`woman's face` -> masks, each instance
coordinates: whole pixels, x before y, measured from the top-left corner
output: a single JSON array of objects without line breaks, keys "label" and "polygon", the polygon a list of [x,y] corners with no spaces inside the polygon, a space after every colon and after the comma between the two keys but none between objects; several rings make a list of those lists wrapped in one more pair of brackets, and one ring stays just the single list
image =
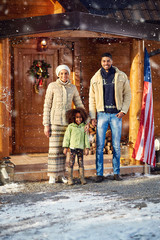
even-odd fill
[{"label": "woman's face", "polygon": [[76,113],[75,118],[75,123],[78,125],[82,123],[82,117],[80,113]]},{"label": "woman's face", "polygon": [[59,74],[59,77],[62,82],[67,82],[69,77],[69,74],[67,70],[61,70]]}]

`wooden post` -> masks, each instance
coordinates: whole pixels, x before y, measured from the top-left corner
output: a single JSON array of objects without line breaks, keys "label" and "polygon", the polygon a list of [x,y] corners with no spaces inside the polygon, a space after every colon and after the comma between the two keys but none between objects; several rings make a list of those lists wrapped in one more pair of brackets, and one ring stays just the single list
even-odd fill
[{"label": "wooden post", "polygon": [[144,76],[143,72],[144,66],[144,57],[143,41],[141,40],[133,40],[131,52],[131,64],[130,79],[130,83],[132,96],[129,114],[129,150],[130,164],[133,165],[140,165],[140,161],[136,161],[136,160],[132,158],[132,154],[135,142],[137,137],[140,121],[141,105],[142,101],[143,87],[143,80]]},{"label": "wooden post", "polygon": [[[2,110],[2,103],[0,103],[0,158],[2,157],[3,145],[3,125]],[[2,54],[3,56],[2,51],[2,42],[0,42],[0,92],[2,88],[2,80],[3,82],[2,78],[3,66],[2,64],[3,60]],[[1,91],[0,93],[0,101],[1,99]]]},{"label": "wooden post", "polygon": [[9,142],[10,128],[10,124],[9,120],[10,116],[9,111],[11,110],[10,101],[10,94],[11,90],[10,83],[10,78],[11,70],[10,72],[9,49],[9,40],[7,39],[0,41],[0,158],[7,156],[9,156]]}]

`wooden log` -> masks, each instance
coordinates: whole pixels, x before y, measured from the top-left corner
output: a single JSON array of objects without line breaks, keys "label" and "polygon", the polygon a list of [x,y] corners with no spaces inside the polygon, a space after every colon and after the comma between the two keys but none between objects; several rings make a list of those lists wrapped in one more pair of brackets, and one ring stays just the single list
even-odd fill
[{"label": "wooden log", "polygon": [[106,138],[110,136],[111,138],[111,130],[109,130],[111,129],[107,130],[106,134]]},{"label": "wooden log", "polygon": [[109,149],[108,154],[112,154],[112,150],[110,150]]},{"label": "wooden log", "polygon": [[113,139],[109,136],[108,138],[107,136],[107,140],[111,142],[112,140]]}]

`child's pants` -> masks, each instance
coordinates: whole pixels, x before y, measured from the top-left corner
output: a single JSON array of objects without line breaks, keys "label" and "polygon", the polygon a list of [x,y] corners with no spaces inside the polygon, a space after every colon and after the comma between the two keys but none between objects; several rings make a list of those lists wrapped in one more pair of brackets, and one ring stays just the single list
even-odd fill
[{"label": "child's pants", "polygon": [[75,158],[77,154],[78,164],[81,169],[82,167],[83,169],[83,149],[70,149],[70,153],[69,166],[71,168],[73,168],[75,162]]}]

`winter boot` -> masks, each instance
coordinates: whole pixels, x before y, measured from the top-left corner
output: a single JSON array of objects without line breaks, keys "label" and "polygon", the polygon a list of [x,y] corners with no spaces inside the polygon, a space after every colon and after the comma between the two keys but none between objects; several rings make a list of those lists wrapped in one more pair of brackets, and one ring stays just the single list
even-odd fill
[{"label": "winter boot", "polygon": [[119,174],[114,174],[114,180],[118,181],[122,181],[123,180],[120,176]]},{"label": "winter boot", "polygon": [[73,179],[73,168],[68,168],[68,185],[73,185],[74,184]]},{"label": "winter boot", "polygon": [[83,168],[79,168],[79,171],[81,184],[83,184],[83,185],[87,183],[84,177],[84,168],[82,167]]},{"label": "winter boot", "polygon": [[49,179],[49,184],[54,184],[56,181],[56,179],[52,176],[50,176]]}]

